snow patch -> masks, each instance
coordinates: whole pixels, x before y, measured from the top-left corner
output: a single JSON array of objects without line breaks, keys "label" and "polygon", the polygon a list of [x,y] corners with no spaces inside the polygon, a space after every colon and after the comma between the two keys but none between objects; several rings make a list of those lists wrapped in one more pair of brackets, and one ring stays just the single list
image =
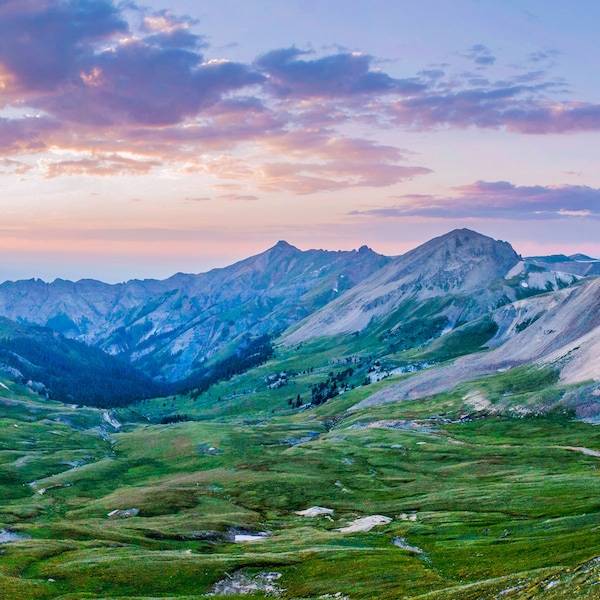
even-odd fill
[{"label": "snow patch", "polygon": [[263,541],[267,538],[269,534],[265,532],[254,534],[238,534],[234,535],[233,541],[236,543],[251,543],[256,542]]},{"label": "snow patch", "polygon": [[524,261],[520,261],[513,267],[510,270],[505,276],[505,279],[509,280],[510,279],[514,277],[516,277],[523,274],[525,270],[526,265]]},{"label": "snow patch", "polygon": [[389,524],[393,520],[389,517],[380,515],[373,515],[353,520],[348,526],[340,528],[337,531],[344,533],[367,532],[377,526]]},{"label": "snow patch", "polygon": [[18,541],[24,540],[31,539],[30,536],[25,535],[17,533],[9,529],[2,529],[0,532],[0,544],[3,544]]},{"label": "snow patch", "polygon": [[414,546],[408,544],[405,538],[401,537],[397,537],[392,540],[393,544],[399,548],[414,554],[422,554],[425,552],[421,548]]},{"label": "snow patch", "polygon": [[241,595],[253,594],[260,592],[267,596],[278,596],[286,590],[280,588],[275,582],[281,578],[283,574],[276,572],[267,572],[259,573],[254,576],[247,575],[240,571],[235,571],[232,576],[225,572],[226,577],[215,584],[212,593],[208,594],[209,596],[232,595],[238,594]]},{"label": "snow patch", "polygon": [[316,506],[300,511],[296,511],[295,514],[306,517],[314,517],[324,515],[333,515],[334,511],[333,509]]},{"label": "snow patch", "polygon": [[103,420],[104,421],[114,428],[118,430],[122,427],[122,424],[112,415],[108,412],[104,412],[102,416]]}]

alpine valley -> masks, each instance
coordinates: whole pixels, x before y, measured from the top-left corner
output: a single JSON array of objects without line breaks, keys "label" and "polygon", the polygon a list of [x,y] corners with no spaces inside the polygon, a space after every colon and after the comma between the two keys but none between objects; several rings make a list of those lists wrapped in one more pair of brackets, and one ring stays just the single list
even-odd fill
[{"label": "alpine valley", "polygon": [[0,283],[0,600],[261,598],[358,600],[366,598],[439,600],[600,598],[600,309],[600,260],[579,254],[522,258],[509,244],[463,228],[438,237],[399,257],[381,256],[365,246],[352,252],[302,251],[282,241],[262,254],[205,274],[177,274],[166,280],[133,280],[115,286],[92,280],[43,282],[39,279]]}]

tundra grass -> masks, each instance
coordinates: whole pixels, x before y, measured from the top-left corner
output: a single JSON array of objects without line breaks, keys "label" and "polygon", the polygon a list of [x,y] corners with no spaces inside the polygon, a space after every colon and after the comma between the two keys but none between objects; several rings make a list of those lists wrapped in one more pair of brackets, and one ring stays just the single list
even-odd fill
[{"label": "tundra grass", "polygon": [[[36,398],[14,388],[6,392],[7,410],[0,422],[0,498],[0,527],[22,535],[22,540],[0,545],[0,598],[162,598],[202,598],[220,581],[241,573],[277,572],[281,598],[299,599],[327,597],[370,598],[523,598],[595,597],[600,568],[593,559],[600,554],[600,457],[600,430],[560,412],[510,410],[538,406],[541,393],[563,397],[552,371],[513,370],[474,382],[435,397],[345,412],[368,394],[390,383],[393,378],[350,390],[314,410],[290,410],[285,400],[293,386],[301,390],[346,366],[323,354],[313,366],[290,353],[277,360],[292,361],[295,384],[269,390],[263,378],[275,371],[275,362],[214,388],[195,403],[199,420],[167,425],[132,423],[117,431],[104,422],[101,411],[67,407]],[[174,398],[142,403],[134,409],[154,421],[168,402],[177,410],[194,408],[191,398]],[[338,530],[358,517],[383,514],[392,520],[367,532],[343,533]],[[220,407],[207,415],[204,410],[218,392],[231,399],[231,412]],[[332,508],[333,516],[306,518],[295,513],[312,506]],[[239,544],[232,540],[237,533],[269,533],[261,542]],[[234,391],[257,389],[245,412]],[[109,518],[109,512],[136,508],[127,518]],[[486,399],[485,409],[472,406],[474,392]]]}]

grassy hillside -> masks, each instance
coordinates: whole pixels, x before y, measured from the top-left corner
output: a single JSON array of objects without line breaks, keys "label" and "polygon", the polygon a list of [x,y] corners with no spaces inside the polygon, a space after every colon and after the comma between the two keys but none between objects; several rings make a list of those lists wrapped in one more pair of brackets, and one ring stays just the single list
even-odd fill
[{"label": "grassy hillside", "polygon": [[[0,544],[0,599],[201,598],[230,591],[229,598],[276,596],[292,599],[344,598],[513,599],[595,598],[600,591],[600,503],[600,429],[573,418],[578,404],[592,399],[593,386],[561,387],[553,370],[525,367],[464,384],[450,392],[427,398],[355,410],[347,410],[375,391],[410,375],[400,368],[419,353],[438,351],[437,361],[452,357],[460,345],[453,340],[445,355],[441,345],[389,355],[379,352],[388,340],[353,335],[280,349],[267,363],[196,394],[150,400],[108,413],[92,408],[75,408],[46,400],[5,379],[1,390],[0,457],[2,461],[0,533],[14,541]],[[388,517],[369,531],[339,532],[358,518],[377,516]],[[461,341],[473,350],[486,340],[485,323]],[[317,505],[334,513],[309,518],[295,513]],[[310,407],[315,391],[336,390],[327,400]],[[236,542],[236,535],[267,534],[254,541]],[[178,415],[190,420],[165,425],[160,420]]]}]

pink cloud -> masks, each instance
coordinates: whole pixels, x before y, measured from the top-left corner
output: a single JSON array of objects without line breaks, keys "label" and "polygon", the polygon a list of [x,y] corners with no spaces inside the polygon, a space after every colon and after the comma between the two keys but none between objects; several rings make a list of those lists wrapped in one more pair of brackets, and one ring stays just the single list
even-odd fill
[{"label": "pink cloud", "polygon": [[256,201],[260,199],[257,196],[248,194],[238,194],[231,193],[227,194],[222,194],[218,198],[230,201],[243,202]]},{"label": "pink cloud", "polygon": [[[373,56],[339,49],[320,56],[297,48],[272,49],[249,63],[205,59],[206,39],[191,30],[198,24],[167,11],[153,12],[113,0],[48,2],[41,0],[5,0],[0,3],[0,106],[14,104],[38,114],[40,118],[0,118],[0,149],[11,158],[55,149],[82,153],[78,159],[49,161],[43,176],[145,174],[162,163],[189,173],[206,173],[225,181],[245,180],[257,189],[305,194],[349,188],[390,186],[430,172],[426,166],[412,165],[409,151],[343,133],[345,124],[424,131],[439,128],[504,129],[518,134],[545,135],[600,130],[600,104],[560,99],[566,88],[539,65],[547,65],[549,53],[530,57],[538,69],[493,82],[481,71],[451,75],[449,67],[420,70],[414,76],[395,78],[378,68]],[[488,74],[498,57],[482,43],[468,49],[467,57]],[[122,158],[127,153],[141,157],[137,160]]]},{"label": "pink cloud", "polygon": [[149,173],[154,168],[160,166],[161,162],[157,161],[131,159],[116,155],[110,155],[106,156],[100,156],[75,160],[65,160],[45,163],[44,177],[51,178],[67,175],[108,176],[123,174],[137,174],[141,175]]},{"label": "pink cloud", "polygon": [[284,154],[292,158],[293,162],[265,161],[258,170],[261,176],[259,183],[261,188],[270,191],[282,190],[300,194],[306,194],[355,187],[385,187],[432,172],[424,167],[399,164],[404,161],[406,151],[392,146],[382,145],[366,140],[333,135],[329,130],[304,130],[273,136],[264,140],[264,144],[271,154],[279,155]]},{"label": "pink cloud", "polygon": [[413,195],[396,196],[392,198],[397,201],[390,206],[351,212],[350,214],[393,218],[413,216],[454,219],[471,218],[527,220],[531,219],[600,218],[600,189],[586,186],[565,185],[549,186],[517,186],[505,181],[493,182],[478,181],[472,184],[453,188],[455,194],[447,196]]}]

